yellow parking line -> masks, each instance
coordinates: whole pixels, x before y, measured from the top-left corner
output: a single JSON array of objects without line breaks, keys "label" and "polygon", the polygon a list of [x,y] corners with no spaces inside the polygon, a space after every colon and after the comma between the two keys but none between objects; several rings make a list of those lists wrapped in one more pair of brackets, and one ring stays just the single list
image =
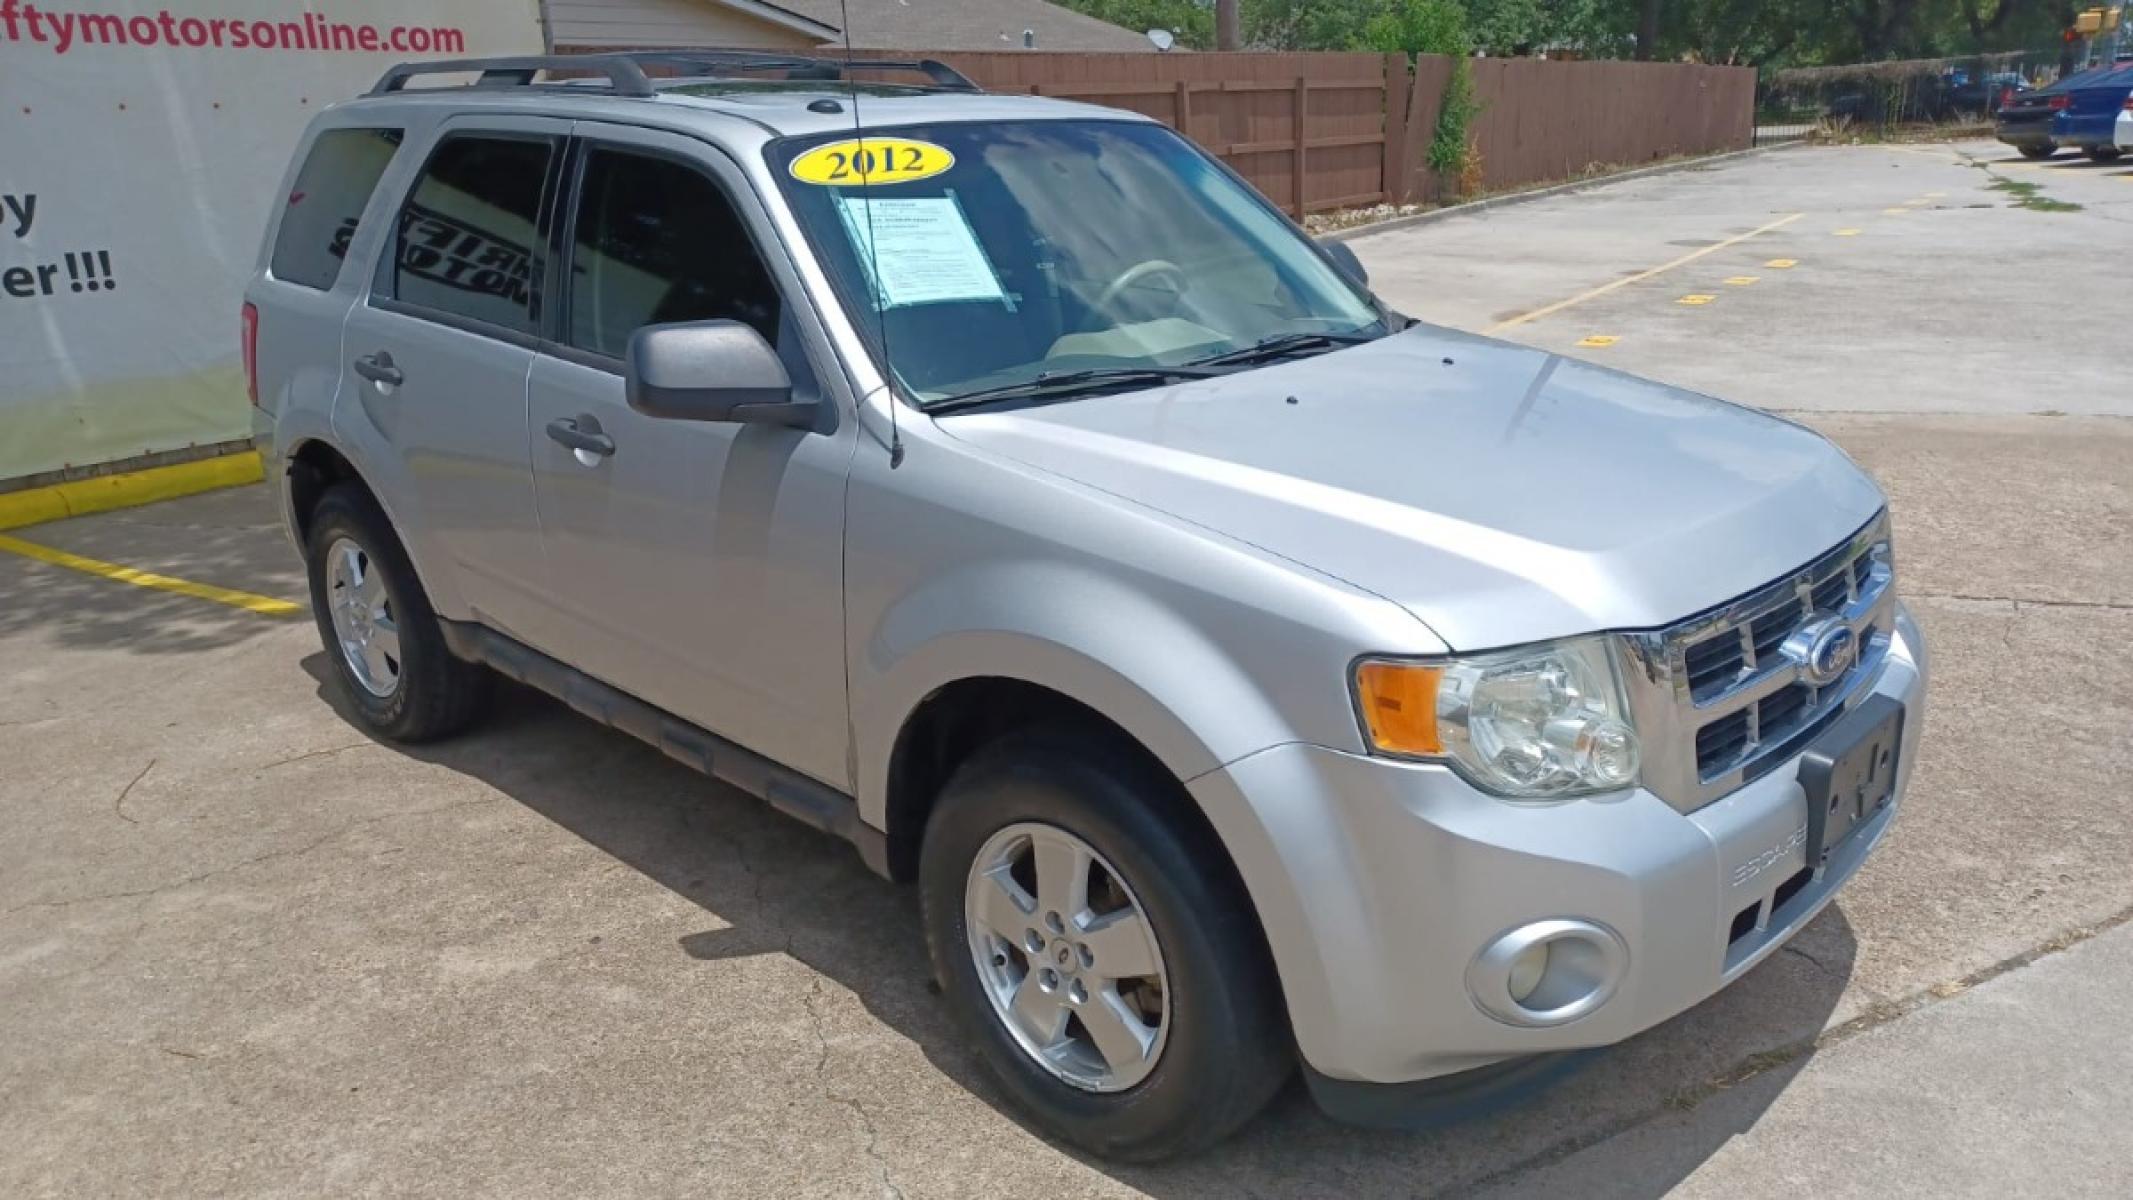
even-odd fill
[{"label": "yellow parking line", "polygon": [[1742,275],[1725,278],[1722,282],[1727,286],[1744,287],[1753,285],[1759,281],[1759,277]]},{"label": "yellow parking line", "polygon": [[1707,305],[1715,300],[1717,296],[1710,294],[1688,294],[1680,297],[1675,303],[1682,305],[1695,306]]},{"label": "yellow parking line", "polygon": [[1798,260],[1781,258],[1765,261],[1764,266],[1771,269],[1791,269],[1798,265]]},{"label": "yellow parking line", "polygon": [[1485,329],[1483,333],[1492,334],[1539,319],[1637,282],[1643,281],[1754,237],[1782,227],[1802,218],[1805,214],[1796,212],[1749,231],[1688,253],[1661,265],[1608,283],[1567,299],[1509,318]]},{"label": "yellow parking line", "polygon": [[1860,228],[1841,228],[1833,231],[1833,236],[1844,237],[1856,236],[1862,232]]},{"label": "yellow parking line", "polygon": [[1615,335],[1606,335],[1594,334],[1586,337],[1577,342],[1577,346],[1587,348],[1602,348],[1614,345],[1619,341],[1619,337]]},{"label": "yellow parking line", "polygon": [[175,578],[85,557],[0,534],[0,550],[38,561],[142,587],[156,589],[216,602],[268,616],[283,617],[299,616],[306,611],[305,606],[279,599]]}]

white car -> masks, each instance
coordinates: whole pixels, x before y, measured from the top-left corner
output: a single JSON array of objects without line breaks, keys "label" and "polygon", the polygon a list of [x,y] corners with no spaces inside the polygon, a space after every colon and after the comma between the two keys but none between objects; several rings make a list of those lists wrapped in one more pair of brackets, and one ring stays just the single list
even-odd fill
[{"label": "white car", "polygon": [[2129,97],[2124,107],[2117,117],[2114,128],[2114,144],[2122,150],[2133,151],[2133,97]]}]

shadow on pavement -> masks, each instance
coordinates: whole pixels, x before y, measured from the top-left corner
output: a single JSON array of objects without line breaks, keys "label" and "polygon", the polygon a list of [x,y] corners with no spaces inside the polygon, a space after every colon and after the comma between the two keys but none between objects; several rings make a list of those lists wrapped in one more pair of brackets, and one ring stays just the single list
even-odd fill
[{"label": "shadow on pavement", "polygon": [[[180,499],[134,509],[76,518],[7,531],[10,537],[72,554],[179,579],[303,602],[307,597],[301,562],[274,519],[263,489],[253,487]],[[40,632],[65,649],[102,649],[161,656],[192,653],[240,643],[309,617],[271,617],[207,600],[144,587],[0,552],[0,636]]]},{"label": "shadow on pavement", "polygon": [[[594,725],[541,694],[504,682],[492,717],[478,731],[446,743],[395,750],[479,779],[706,911],[708,929],[679,939],[676,954],[704,960],[784,953],[853,992],[873,1016],[915,1044],[946,1077],[1015,1118],[934,993],[914,890],[878,879],[843,844],[778,815],[752,798],[698,775],[627,736]],[[1850,975],[1856,945],[1842,913],[1832,907],[1785,951],[1700,1008],[1606,1053],[1550,1091],[1488,1118],[1423,1132],[1398,1134],[1339,1127],[1319,1114],[1296,1083],[1264,1115],[1228,1142],[1196,1160],[1156,1167],[1123,1167],[1064,1150],[1120,1182],[1156,1196],[1403,1196],[1511,1185],[1523,1170],[1549,1165],[1663,1113],[1681,1111],[1752,1076],[1759,1104],[1727,1106],[1733,1118],[1696,1122],[1633,1176],[1592,1181],[1592,1195],[1661,1195],[1758,1117],[1810,1055],[1800,1048],[1824,1027]],[[323,653],[303,660],[323,699],[347,716]]]}]

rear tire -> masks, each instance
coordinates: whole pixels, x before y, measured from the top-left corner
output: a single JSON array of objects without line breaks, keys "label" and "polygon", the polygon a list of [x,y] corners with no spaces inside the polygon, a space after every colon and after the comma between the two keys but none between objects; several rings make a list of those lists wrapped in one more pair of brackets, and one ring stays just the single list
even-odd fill
[{"label": "rear tire", "polygon": [[2107,162],[2114,161],[2121,157],[2123,151],[2117,146],[2098,146],[2085,148],[2083,152],[2087,158],[2095,162]]},{"label": "rear tire", "polygon": [[431,740],[461,731],[480,715],[491,692],[492,677],[485,669],[452,656],[444,641],[441,626],[384,512],[365,490],[342,483],[327,490],[313,511],[306,554],[313,611],[329,662],[358,721],[376,736],[405,744]]},{"label": "rear tire", "polygon": [[2017,146],[2018,151],[2024,158],[2032,160],[2041,160],[2048,159],[2055,155],[2058,148],[2054,145],[2032,145]]},{"label": "rear tire", "polygon": [[[1148,1163],[1203,1149],[1230,1134],[1260,1111],[1293,1070],[1291,1042],[1278,984],[1251,906],[1218,844],[1180,812],[1176,781],[1135,753],[1061,729],[1016,733],[982,750],[956,772],[940,796],[924,834],[919,877],[924,926],[935,973],[954,1014],[1008,1094],[1047,1133],[1106,1158]],[[1153,940],[1132,947],[1149,957],[1122,969],[1116,941],[1097,942],[1129,909]],[[1061,846],[1087,850],[1069,908],[1037,862],[1057,863]],[[986,919],[978,897],[1004,877],[1019,879],[1004,939],[992,937],[1000,918]],[[1140,1058],[1120,1039],[1112,1010],[1092,1006],[1097,998],[1133,1017]],[[1028,999],[1043,1011],[1010,1030],[1010,1009]],[[1046,927],[1058,908],[1068,908],[1064,922]],[[1042,997],[1025,990],[1049,979]],[[1040,860],[1040,842],[1054,857]]]}]

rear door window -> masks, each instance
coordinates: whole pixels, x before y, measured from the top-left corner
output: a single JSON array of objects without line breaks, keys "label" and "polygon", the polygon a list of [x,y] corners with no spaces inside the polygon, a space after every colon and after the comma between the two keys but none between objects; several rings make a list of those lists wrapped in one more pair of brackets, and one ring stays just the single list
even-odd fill
[{"label": "rear door window", "polygon": [[270,272],[276,279],[324,291],[332,287],[367,203],[404,137],[398,128],[346,128],[323,131],[315,140],[287,197],[270,264]]},{"label": "rear door window", "polygon": [[538,227],[544,187],[555,146],[549,138],[455,135],[440,143],[412,190],[399,219],[391,285],[391,297],[403,303],[519,333],[533,333],[538,317]]}]

